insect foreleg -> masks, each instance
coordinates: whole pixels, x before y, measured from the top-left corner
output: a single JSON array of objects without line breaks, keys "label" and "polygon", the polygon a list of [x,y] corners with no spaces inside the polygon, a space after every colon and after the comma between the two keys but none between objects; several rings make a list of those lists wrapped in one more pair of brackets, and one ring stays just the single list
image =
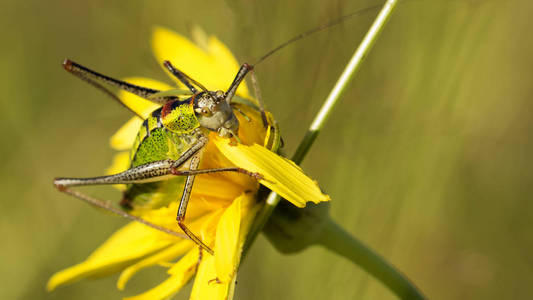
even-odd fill
[{"label": "insect foreleg", "polygon": [[205,87],[195,80],[183,72],[172,65],[170,61],[167,60],[163,62],[163,64],[169,71],[172,74],[181,82],[193,93],[197,93],[197,89],[191,84],[191,82],[202,89],[204,91],[208,91]]}]

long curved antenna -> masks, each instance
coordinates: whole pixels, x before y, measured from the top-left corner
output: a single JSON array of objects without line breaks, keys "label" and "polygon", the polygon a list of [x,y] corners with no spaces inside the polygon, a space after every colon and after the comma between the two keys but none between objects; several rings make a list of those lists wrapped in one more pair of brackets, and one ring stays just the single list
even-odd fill
[{"label": "long curved antenna", "polygon": [[304,38],[314,33],[331,27],[338,24],[351,17],[365,13],[381,7],[383,4],[379,4],[362,9],[356,11],[340,17],[322,25],[309,30],[305,32],[295,36],[292,38],[282,43],[266,53],[257,60],[253,65],[254,66],[260,63],[273,54],[278,51],[292,43],[299,40]]},{"label": "long curved antenna", "polygon": [[247,74],[247,73],[252,72],[252,81],[256,97],[258,100],[264,126],[266,127],[268,122],[265,114],[260,92],[258,87],[257,80],[253,72],[254,67],[278,51],[284,48],[292,43],[304,38],[312,34],[331,27],[338,24],[351,17],[362,14],[380,7],[382,5],[374,5],[351,13],[340,17],[329,22],[300,34],[280,44],[262,56],[253,64],[244,63],[239,70],[234,80],[226,92],[225,100],[229,105],[239,85]]}]

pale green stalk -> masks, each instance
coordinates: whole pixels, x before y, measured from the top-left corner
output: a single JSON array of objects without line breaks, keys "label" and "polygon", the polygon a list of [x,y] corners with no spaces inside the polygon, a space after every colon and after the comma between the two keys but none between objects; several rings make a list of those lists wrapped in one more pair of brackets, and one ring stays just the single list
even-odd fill
[{"label": "pale green stalk", "polygon": [[[353,262],[375,277],[392,290],[400,299],[424,299],[423,294],[403,275],[381,257],[345,231],[329,219],[325,227],[324,232],[316,242],[345,257]],[[389,19],[396,5],[399,0],[387,0],[368,32],[348,63],[311,125],[292,158],[295,163],[300,164],[305,157],[338,101],[344,92],[351,80],[370,50]],[[281,198],[272,191],[268,196],[265,205],[258,215],[253,224],[244,249],[245,253],[266,224]]]}]

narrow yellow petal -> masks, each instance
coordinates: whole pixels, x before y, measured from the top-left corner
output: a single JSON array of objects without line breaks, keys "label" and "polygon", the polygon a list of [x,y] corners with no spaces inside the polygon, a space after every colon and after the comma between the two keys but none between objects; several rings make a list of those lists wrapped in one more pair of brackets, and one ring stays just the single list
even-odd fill
[{"label": "narrow yellow petal", "polygon": [[[107,168],[105,173],[108,174],[116,174],[124,171],[128,169],[130,165],[130,155],[129,151],[124,151],[117,153],[113,158],[113,160],[111,166]],[[124,184],[116,184],[112,186],[122,191],[126,189],[126,185]]]},{"label": "narrow yellow petal", "polygon": [[[122,126],[110,139],[110,144],[113,149],[120,150],[126,150],[131,148],[135,140],[137,134],[142,123],[142,121],[139,117],[135,116]],[[159,107],[159,105],[128,92],[122,90],[118,92],[118,96],[123,102],[127,106],[144,118],[146,118],[153,111]],[[168,90],[172,88],[168,85],[152,79],[137,77],[133,77],[129,78],[126,78],[125,81],[137,85],[159,90]]]},{"label": "narrow yellow petal", "polygon": [[127,150],[131,149],[143,120],[136,116],[135,116],[125,123],[110,139],[110,145],[112,149],[119,150]]},{"label": "narrow yellow petal", "polygon": [[126,284],[132,276],[142,269],[162,262],[166,262],[171,260],[185,253],[192,248],[194,248],[193,242],[189,240],[183,240],[144,259],[128,267],[121,273],[117,282],[117,287],[119,290],[123,290]]},{"label": "narrow yellow petal", "polygon": [[116,154],[115,155],[113,159],[112,165],[106,170],[106,174],[115,174],[127,170],[129,166],[129,151],[123,151]]},{"label": "narrow yellow petal", "polygon": [[217,228],[215,250],[215,264],[217,277],[220,282],[228,283],[234,280],[240,261],[243,245],[253,219],[260,207],[256,201],[254,193],[244,193],[236,199],[235,199],[231,206],[226,209],[219,222]]},{"label": "narrow yellow petal", "polygon": [[189,281],[196,271],[196,266],[198,262],[198,256],[199,252],[196,247],[188,252],[185,256],[176,263],[173,268],[180,271],[172,272],[172,275],[160,284],[153,288],[141,294],[131,297],[124,298],[124,300],[148,300],[167,299],[177,292]]},{"label": "narrow yellow petal", "polygon": [[[159,105],[128,92],[121,90],[117,96],[123,101],[125,105],[145,118],[154,110],[159,107]],[[133,84],[145,87],[162,91],[172,89],[169,85],[156,80],[140,77],[130,77],[123,80]]]},{"label": "narrow yellow petal", "polygon": [[142,224],[135,222],[131,222],[112,235],[109,239],[90,255],[84,262],[55,273],[50,279],[47,285],[47,290],[52,290],[60,285],[76,281],[83,278],[92,277],[116,272],[144,257],[167,246],[174,241],[170,239],[161,239],[161,233]]},{"label": "narrow yellow petal", "polygon": [[246,196],[244,195],[234,200],[232,204],[227,208],[219,220],[216,232],[215,253],[215,264],[217,276],[218,279],[223,282],[229,282],[234,275],[237,268],[237,263],[238,259],[237,255],[238,249],[238,239],[240,234],[241,212],[241,204],[242,198]]},{"label": "narrow yellow petal", "polygon": [[215,257],[210,255],[206,256],[202,259],[194,283],[192,291],[189,300],[202,300],[206,299],[215,300],[229,300],[233,298],[233,292],[235,283],[235,279],[227,283],[217,281],[215,263]]},{"label": "narrow yellow petal", "polygon": [[207,51],[209,47],[208,44],[208,36],[204,30],[199,26],[195,24],[193,24],[190,29],[190,32],[191,38],[194,44],[195,44],[202,49],[202,50]]},{"label": "narrow yellow petal", "polygon": [[237,166],[253,172],[259,172],[264,178],[261,183],[277,193],[282,197],[299,207],[305,207],[306,202],[310,201],[316,203],[330,200],[329,196],[322,193],[316,182],[303,173],[300,167],[299,167],[291,161],[276,154],[263,147],[256,144],[249,146],[239,144],[235,146],[229,144],[226,139],[218,138],[213,141],[224,155]]},{"label": "narrow yellow petal", "polygon": [[[227,70],[228,74],[234,77],[237,73],[240,66],[238,62],[232,53],[227,46],[214,36],[210,36],[209,41],[209,52],[213,59],[218,64],[220,69]],[[237,88],[236,94],[240,96],[245,98],[249,98],[250,96],[248,88],[246,84],[242,84]]]}]

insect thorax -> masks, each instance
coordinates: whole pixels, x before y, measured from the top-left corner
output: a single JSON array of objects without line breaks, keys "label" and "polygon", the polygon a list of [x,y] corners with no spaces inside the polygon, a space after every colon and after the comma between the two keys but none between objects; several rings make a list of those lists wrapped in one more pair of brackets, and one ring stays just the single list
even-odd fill
[{"label": "insect thorax", "polygon": [[161,122],[165,128],[173,132],[181,134],[185,133],[189,133],[200,126],[200,124],[195,114],[194,109],[194,97],[189,98],[183,101],[176,100],[168,102],[161,108],[161,112],[159,115]]},{"label": "insect thorax", "polygon": [[188,103],[182,103],[174,109],[166,113],[166,118],[162,117],[164,114],[166,105],[154,111],[141,125],[132,148],[130,157],[132,167],[159,160],[172,159],[178,159],[196,140],[196,135],[195,130],[200,126],[192,110],[192,105],[190,110],[193,114],[189,114]]}]

